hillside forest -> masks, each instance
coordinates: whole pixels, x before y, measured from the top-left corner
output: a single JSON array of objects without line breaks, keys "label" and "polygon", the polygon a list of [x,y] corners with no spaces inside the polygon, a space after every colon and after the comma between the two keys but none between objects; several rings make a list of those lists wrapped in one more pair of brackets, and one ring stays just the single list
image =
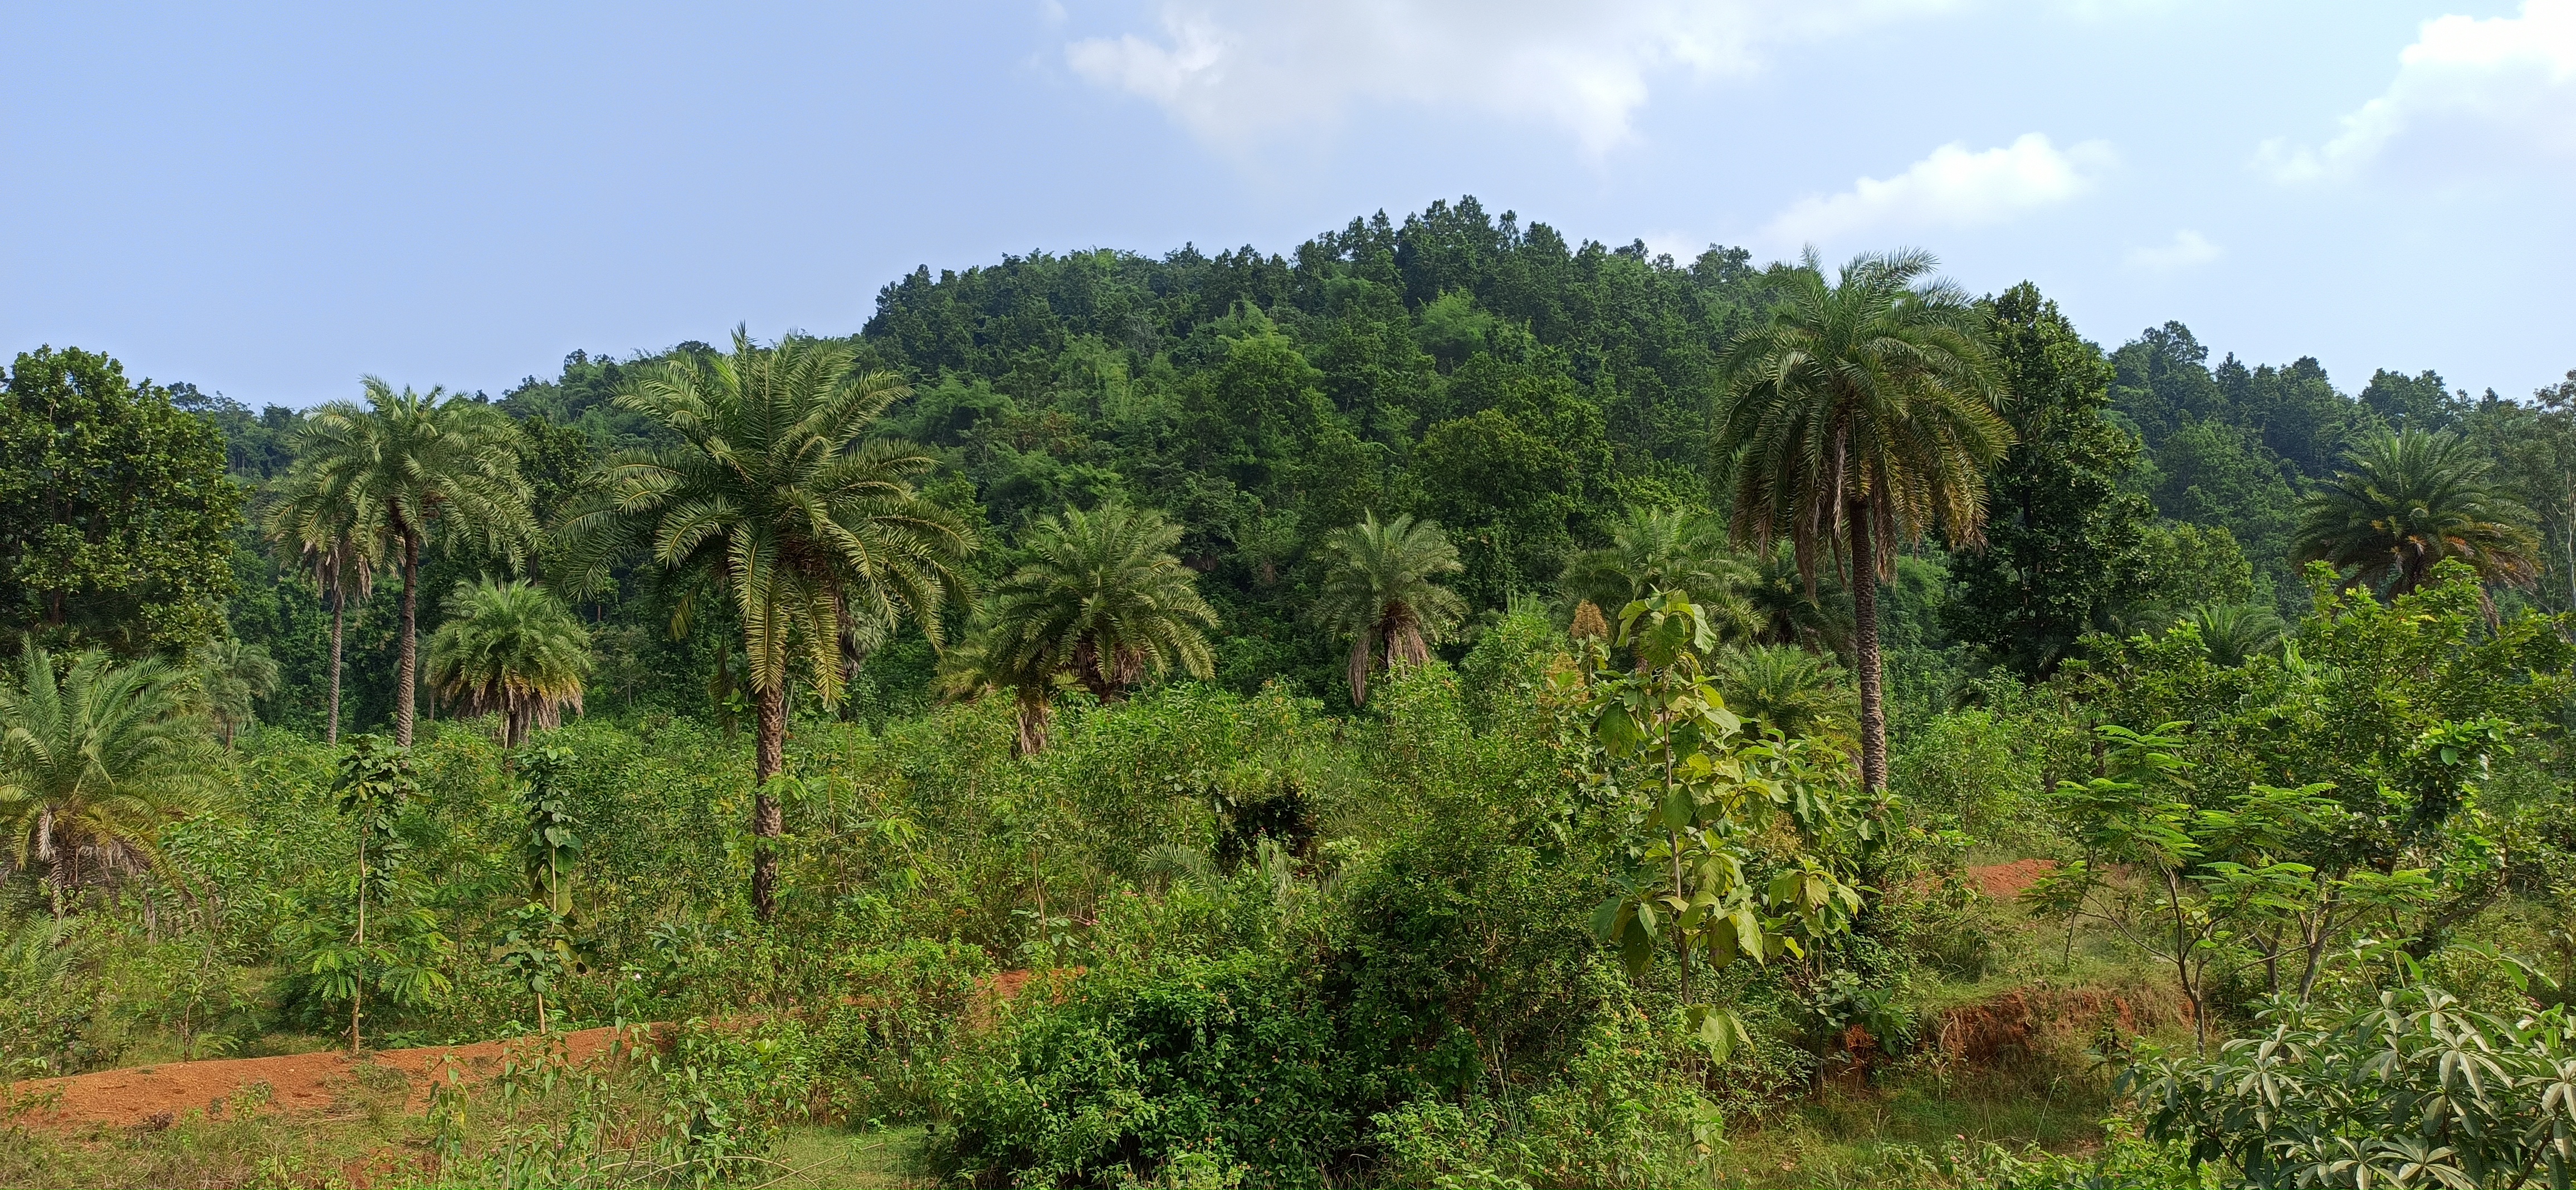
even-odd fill
[{"label": "hillside forest", "polygon": [[[18,351],[0,397],[0,1070],[0,1182],[12,1185],[1933,1186],[2566,1186],[2576,1174],[2576,756],[2576,385],[2474,397],[2420,364],[2331,379],[2315,359],[2249,363],[2169,321],[2106,347],[2034,285],[1971,294],[1919,251],[1768,262],[1718,246],[1691,260],[1582,240],[1464,199],[1320,234],[1290,252],[1042,253],[887,283],[863,327],[731,333],[631,355],[581,352],[497,395],[366,376],[343,399],[297,409],[129,375],[106,343]],[[303,1114],[247,1091],[131,1128],[65,1122],[75,1075],[330,1051],[352,1055],[340,1105]],[[397,1053],[482,1040],[512,1044],[498,1075],[406,1081]],[[618,1029],[607,1059],[567,1041]]]}]

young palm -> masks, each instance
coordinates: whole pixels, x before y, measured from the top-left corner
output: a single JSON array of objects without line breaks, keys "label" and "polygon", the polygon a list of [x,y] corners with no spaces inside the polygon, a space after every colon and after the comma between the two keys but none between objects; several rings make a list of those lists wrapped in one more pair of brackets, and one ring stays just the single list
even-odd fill
[{"label": "young palm", "polygon": [[1438,577],[1463,570],[1455,549],[1435,521],[1415,521],[1407,514],[1382,523],[1370,512],[1361,523],[1327,533],[1320,544],[1328,565],[1325,582],[1311,614],[1329,630],[1352,639],[1347,675],[1353,706],[1364,703],[1370,673],[1382,655],[1385,665],[1421,665],[1429,660],[1429,646],[1436,643],[1463,618],[1466,608],[1460,597],[1437,583]]},{"label": "young palm", "polygon": [[2256,655],[2271,651],[2280,643],[2285,628],[2281,619],[2270,609],[2252,605],[2226,605],[2204,604],[2193,609],[2183,622],[2196,630],[2208,658],[2213,664],[2228,668],[2238,667]]},{"label": "young palm", "polygon": [[[754,834],[765,840],[783,834],[783,817],[767,786],[783,767],[787,689],[796,659],[804,657],[814,687],[825,703],[837,702],[843,677],[842,641],[851,618],[882,625],[912,619],[936,646],[943,641],[940,612],[967,584],[960,567],[974,540],[955,516],[918,495],[912,481],[933,466],[933,458],[908,442],[871,437],[880,413],[909,391],[890,372],[858,373],[848,344],[793,336],[761,349],[738,327],[731,353],[679,358],[633,369],[615,403],[655,422],[681,440],[674,448],[620,454],[608,461],[591,496],[571,509],[559,532],[568,587],[578,594],[604,589],[615,562],[643,554],[679,581],[718,588],[739,613],[756,716]],[[775,852],[764,844],[755,854],[753,901],[765,919],[774,909]]]},{"label": "young palm", "polygon": [[1010,693],[1014,704],[1016,753],[1025,757],[1046,747],[1051,720],[1050,689],[1061,671],[1052,668],[1044,651],[1015,649],[1013,635],[986,615],[979,615],[962,641],[946,650],[939,660],[935,689],[944,698],[971,699],[990,693]]},{"label": "young palm", "polygon": [[1862,781],[1867,790],[1884,788],[1887,762],[1875,589],[1903,544],[1936,525],[1955,547],[1977,542],[1985,512],[1985,473],[2009,447],[2013,434],[1995,409],[2002,391],[1986,337],[1986,320],[1960,288],[1928,277],[1937,263],[1931,255],[1911,250],[1855,257],[1828,283],[1813,254],[1776,278],[1782,301],[1728,346],[1722,364],[1725,386],[1715,449],[1733,492],[1733,534],[1760,549],[1787,539],[1801,575],[1811,583],[1820,559],[1847,560],[1852,580],[1855,657],[1860,696]]},{"label": "young palm", "polygon": [[1755,720],[1789,738],[1826,737],[1847,746],[1855,722],[1856,700],[1839,665],[1801,648],[1789,645],[1764,645],[1729,653],[1717,664],[1718,679],[1727,707],[1748,719]]},{"label": "young palm", "polygon": [[533,728],[559,726],[562,707],[582,708],[583,683],[593,661],[588,631],[560,599],[530,582],[486,580],[459,584],[443,606],[447,618],[429,642],[429,682],[444,700],[470,714],[497,713],[502,717],[505,748],[517,749]]},{"label": "young palm", "polygon": [[379,521],[385,510],[381,504],[359,505],[322,481],[323,472],[313,467],[292,467],[278,482],[277,497],[267,513],[262,527],[267,538],[280,549],[293,551],[314,578],[318,590],[330,601],[332,616],[326,742],[336,746],[339,732],[345,607],[351,598],[367,599],[381,561],[374,551],[386,536]]},{"label": "young palm", "polygon": [[1727,555],[1723,526],[1712,518],[1687,510],[1632,507],[1612,530],[1611,545],[1578,554],[1559,580],[1569,598],[1590,602],[1612,614],[1659,589],[1684,591],[1725,641],[1742,641],[1757,635],[1764,626],[1742,593],[1757,581],[1753,570]]},{"label": "young palm", "polygon": [[264,647],[245,643],[228,636],[201,646],[191,660],[198,691],[228,750],[232,747],[237,729],[253,721],[255,702],[273,692],[279,679],[279,666]]},{"label": "young palm", "polygon": [[2421,586],[2441,561],[2455,558],[2469,565],[2487,582],[2526,586],[2536,577],[2539,545],[2528,509],[2492,482],[2491,465],[2472,442],[2451,433],[2410,430],[2363,445],[2346,456],[2347,468],[2306,498],[2294,543],[2296,562],[2325,561],[2357,583],[2394,597]]},{"label": "young palm", "polygon": [[66,896],[77,883],[131,872],[163,870],[163,858],[155,842],[161,828],[193,812],[211,781],[199,720],[191,710],[186,674],[152,658],[121,665],[99,650],[83,651],[58,677],[52,656],[29,644],[14,682],[0,678],[0,819],[13,843],[14,865],[48,864],[55,916],[61,917]]},{"label": "young palm", "polygon": [[1195,575],[1172,554],[1181,530],[1157,512],[1112,503],[1089,513],[1075,508],[1040,522],[1030,535],[1028,559],[995,589],[992,606],[994,665],[1016,673],[1065,673],[1103,700],[1114,700],[1147,676],[1175,670],[1203,679],[1213,674],[1213,656],[1204,631],[1217,625],[1216,615],[1195,590]]},{"label": "young palm", "polygon": [[[304,422],[290,491],[300,494],[309,484],[316,508],[345,503],[351,529],[374,536],[364,556],[389,559],[401,577],[401,608],[395,700],[396,743],[407,747],[412,739],[417,678],[417,584],[420,555],[432,541],[452,550],[462,538],[515,560],[533,533],[530,486],[520,473],[518,432],[507,416],[486,405],[434,388],[424,395],[407,387],[397,392],[378,377],[365,377],[366,403],[332,402],[317,408]],[[324,519],[322,541],[335,520]]]}]

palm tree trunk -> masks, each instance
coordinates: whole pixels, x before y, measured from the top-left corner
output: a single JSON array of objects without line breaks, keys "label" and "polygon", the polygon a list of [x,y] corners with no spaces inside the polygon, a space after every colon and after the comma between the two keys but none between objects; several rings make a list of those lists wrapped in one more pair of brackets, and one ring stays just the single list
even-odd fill
[{"label": "palm tree trunk", "polygon": [[1860,767],[1864,795],[1884,789],[1887,770],[1887,735],[1882,699],[1881,662],[1876,598],[1877,558],[1868,508],[1855,505],[1848,519],[1853,570],[1854,640],[1862,732]]},{"label": "palm tree trunk", "polygon": [[1045,748],[1048,742],[1050,712],[1043,685],[1020,687],[1015,699],[1018,754],[1022,756],[1034,755]]},{"label": "palm tree trunk", "polygon": [[1348,663],[1348,681],[1352,704],[1356,707],[1362,705],[1367,694],[1369,673],[1373,662],[1372,653],[1373,629],[1364,629],[1358,635],[1353,644]]},{"label": "palm tree trunk", "polygon": [[783,768],[783,747],[785,732],[785,687],[783,677],[772,687],[757,691],[757,711],[755,768],[755,799],[752,828],[755,838],[753,884],[754,908],[759,919],[766,922],[774,915],[777,856],[773,843],[768,842],[783,835],[783,813],[768,791],[768,784]]},{"label": "palm tree trunk", "polygon": [[416,591],[418,542],[406,532],[403,542],[401,613],[396,709],[396,743],[406,748],[412,744],[414,720],[414,689],[417,681],[416,660]]},{"label": "palm tree trunk", "polygon": [[326,744],[336,746],[340,723],[340,709],[345,593],[335,591],[333,598],[334,608],[332,625],[328,713]]}]

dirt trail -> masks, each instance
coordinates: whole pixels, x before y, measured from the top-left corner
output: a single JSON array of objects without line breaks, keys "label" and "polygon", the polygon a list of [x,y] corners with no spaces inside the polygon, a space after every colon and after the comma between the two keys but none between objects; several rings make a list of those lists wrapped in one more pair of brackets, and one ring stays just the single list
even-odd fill
[{"label": "dirt trail", "polygon": [[1987,897],[2001,901],[2012,901],[2040,878],[2057,869],[2056,860],[2029,858],[2002,864],[1978,866],[1967,868],[1968,881]]},{"label": "dirt trail", "polygon": [[[164,1127],[193,1109],[218,1117],[260,1084],[267,1084],[269,1105],[291,1114],[318,1113],[335,1107],[357,1080],[360,1064],[343,1051],[321,1051],[287,1056],[178,1062],[9,1084],[5,1101],[33,1105],[25,1119],[34,1124],[63,1127],[97,1124],[128,1127]],[[425,1108],[431,1083],[452,1060],[466,1079],[482,1079],[497,1073],[505,1054],[514,1048],[534,1055],[532,1039],[371,1052],[361,1060],[364,1064],[399,1073],[409,1085],[412,1111]],[[581,1062],[608,1050],[621,1031],[605,1027],[566,1033],[562,1039],[568,1058]]]}]

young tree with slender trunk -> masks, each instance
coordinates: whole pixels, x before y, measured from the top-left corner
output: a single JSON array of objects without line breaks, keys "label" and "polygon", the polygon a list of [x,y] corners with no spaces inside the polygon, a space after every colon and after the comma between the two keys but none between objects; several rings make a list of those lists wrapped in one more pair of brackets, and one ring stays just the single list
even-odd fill
[{"label": "young tree with slender trunk", "polygon": [[933,457],[906,441],[871,437],[885,408],[910,392],[891,372],[859,373],[846,343],[792,336],[764,349],[737,327],[731,353],[679,357],[631,369],[615,403],[657,423],[680,440],[676,447],[620,454],[607,461],[590,496],[570,509],[559,531],[566,588],[580,595],[607,589],[615,563],[641,554],[684,583],[712,585],[734,603],[742,624],[750,690],[756,707],[753,901],[763,920],[774,911],[777,855],[768,841],[783,835],[783,814],[768,785],[783,769],[789,677],[800,655],[817,695],[833,704],[842,689],[844,628],[851,617],[887,626],[909,618],[937,645],[943,642],[941,611],[968,588],[962,565],[975,540],[957,516],[918,495],[912,481],[933,466]]},{"label": "young tree with slender trunk", "polygon": [[369,554],[389,560],[401,578],[401,607],[395,705],[395,740],[400,747],[411,744],[418,677],[417,587],[421,552],[433,542],[452,550],[462,538],[517,562],[534,532],[530,486],[520,473],[519,434],[507,416],[489,406],[434,388],[423,394],[365,376],[366,405],[336,401],[319,407],[306,419],[298,445],[296,466],[315,489],[314,500],[348,505],[353,523],[376,535]]},{"label": "young tree with slender trunk", "polygon": [[1956,285],[1930,278],[1937,261],[1927,252],[1856,256],[1828,282],[1814,254],[1773,277],[1783,300],[1730,344],[1721,363],[1725,386],[1714,451],[1733,493],[1732,531],[1739,540],[1767,551],[1775,540],[1791,541],[1799,571],[1811,587],[1821,560],[1847,564],[1853,596],[1855,669],[1860,693],[1862,782],[1867,791],[1883,790],[1888,775],[1876,584],[1894,576],[1894,554],[1924,531],[1938,529],[1955,547],[1977,543],[1985,511],[1985,475],[2014,440],[1997,407],[2004,395],[1988,342],[1988,319]]}]

